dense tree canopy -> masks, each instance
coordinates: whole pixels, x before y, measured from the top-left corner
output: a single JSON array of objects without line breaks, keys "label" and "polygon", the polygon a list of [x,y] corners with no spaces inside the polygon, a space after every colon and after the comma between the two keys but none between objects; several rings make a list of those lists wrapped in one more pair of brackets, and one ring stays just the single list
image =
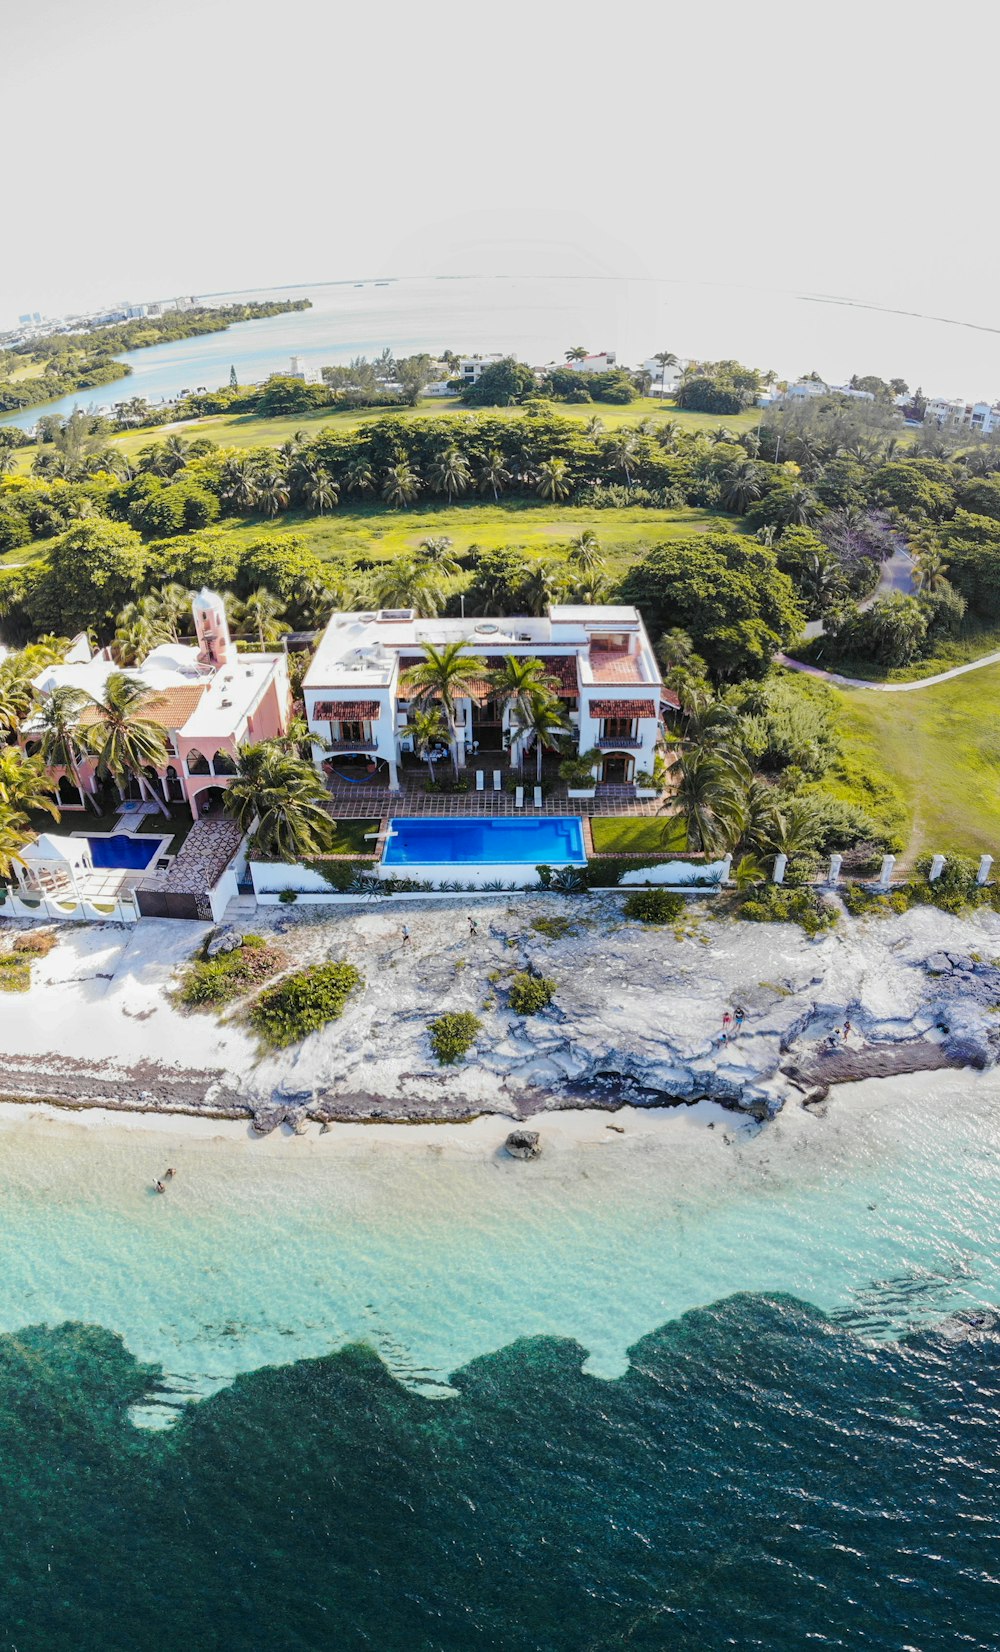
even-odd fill
[{"label": "dense tree canopy", "polygon": [[639,605],[653,633],[679,626],[691,634],[697,648],[717,678],[761,677],[768,669],[774,652],[787,644],[799,631],[803,618],[791,580],[780,571],[773,551],[745,536],[724,534],[696,536],[659,545],[625,575],[618,588],[619,599]]}]

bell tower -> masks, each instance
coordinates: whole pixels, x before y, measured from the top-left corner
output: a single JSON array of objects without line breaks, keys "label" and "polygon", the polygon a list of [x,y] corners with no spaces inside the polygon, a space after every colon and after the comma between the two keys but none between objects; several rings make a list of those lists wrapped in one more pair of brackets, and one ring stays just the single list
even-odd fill
[{"label": "bell tower", "polygon": [[223,598],[217,593],[203,587],[193,599],[193,616],[199,648],[198,655],[199,664],[217,670],[226,665],[232,654],[232,646]]}]

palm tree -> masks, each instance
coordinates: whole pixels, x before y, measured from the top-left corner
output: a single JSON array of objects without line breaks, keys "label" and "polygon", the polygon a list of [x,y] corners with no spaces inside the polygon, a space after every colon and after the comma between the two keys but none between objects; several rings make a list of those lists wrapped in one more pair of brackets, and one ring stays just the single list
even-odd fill
[{"label": "palm tree", "polygon": [[[673,799],[674,812],[684,816],[689,846],[710,853],[727,848],[737,841],[744,825],[742,775],[729,755],[721,751],[694,748],[681,754],[672,766],[677,781]],[[664,842],[668,839],[669,826],[664,828]]]},{"label": "palm tree", "polygon": [[578,362],[586,359],[589,353],[586,347],[580,346],[575,346],[564,352],[566,362]]},{"label": "palm tree", "polygon": [[792,797],[775,804],[770,834],[770,846],[776,853],[785,855],[789,858],[815,851],[821,835],[821,827],[814,809],[807,799],[800,797]]},{"label": "palm tree", "polygon": [[141,796],[154,802],[162,813],[168,812],[161,799],[149,784],[144,772],[148,767],[156,770],[166,765],[168,753],[163,728],[145,713],[155,701],[144,683],[117,670],[106,678],[103,699],[93,699],[93,720],[85,730],[88,749],[96,756],[98,773],[112,777],[123,797],[128,777],[136,779]]},{"label": "palm tree", "polygon": [[478,486],[481,494],[491,490],[495,501],[499,494],[511,480],[511,473],[505,466],[503,456],[499,450],[493,449],[486,456],[480,468],[478,478]]},{"label": "palm tree", "polygon": [[433,783],[434,773],[433,769],[434,759],[433,754],[439,746],[451,744],[451,733],[439,709],[425,710],[415,707],[400,734],[412,738],[415,751],[428,765],[430,779]]},{"label": "palm tree", "polygon": [[156,627],[165,641],[180,643],[192,619],[191,592],[178,583],[171,582],[149,593],[148,599]]},{"label": "palm tree", "polygon": [[418,562],[442,575],[451,576],[459,573],[459,564],[452,552],[452,540],[447,535],[423,538],[418,545],[417,558]]},{"label": "palm tree", "polygon": [[114,641],[115,655],[121,665],[140,664],[154,646],[168,640],[168,632],[162,622],[158,606],[151,595],[147,595],[126,605],[118,616]]},{"label": "palm tree", "polygon": [[626,486],[631,487],[632,483],[631,464],[636,455],[638,444],[634,431],[621,430],[604,444],[604,453],[607,460],[614,466],[623,470],[626,478]]},{"label": "palm tree", "polygon": [[471,469],[468,461],[460,449],[452,445],[439,454],[433,461],[430,468],[430,478],[435,491],[446,493],[449,503],[458,495],[466,492],[471,480]]},{"label": "palm tree", "polygon": [[4,446],[0,448],[0,478],[9,473],[13,469],[14,461],[14,450],[10,447]]},{"label": "palm tree", "polygon": [[[532,701],[540,693],[551,693],[552,681],[541,661],[533,657],[520,657],[507,655],[504,659],[503,665],[489,673],[490,693],[509,714],[511,724],[523,731],[528,725]],[[512,762],[520,768],[522,756],[520,733],[514,736],[512,743]]]},{"label": "palm tree", "polygon": [[267,587],[261,586],[251,593],[238,607],[238,624],[252,636],[262,651],[277,644],[282,636],[290,630],[290,626],[284,621],[285,606]]},{"label": "palm tree", "polygon": [[537,471],[538,479],[536,489],[539,497],[554,502],[559,502],[568,497],[571,491],[568,462],[561,457],[554,457],[539,463]]},{"label": "palm tree", "polygon": [[382,495],[386,502],[394,508],[401,508],[412,504],[416,499],[421,489],[420,479],[406,460],[401,460],[387,469],[382,486]]},{"label": "palm tree", "polygon": [[411,558],[398,557],[382,565],[374,575],[373,588],[376,602],[380,608],[407,608],[422,616],[431,616],[438,613],[444,602],[443,592],[435,581],[433,570]]},{"label": "palm tree", "polygon": [[53,689],[42,701],[37,718],[40,735],[40,756],[47,769],[64,769],[76,788],[85,807],[97,807],[92,795],[84,789],[80,776],[80,764],[87,758],[88,750],[80,725],[80,717],[84,707],[90,703],[88,694],[65,684]]},{"label": "palm tree", "polygon": [[0,749],[0,810],[9,813],[28,813],[44,809],[58,822],[61,811],[56,800],[57,784],[48,773],[42,756],[27,756],[18,746],[8,746]]},{"label": "palm tree", "polygon": [[349,462],[344,471],[343,478],[346,487],[351,493],[362,494],[370,492],[374,484],[374,474],[370,465],[366,459],[359,457]]},{"label": "palm tree", "polygon": [[603,419],[598,415],[593,415],[587,421],[584,427],[585,433],[592,438],[595,438],[603,433],[605,428]]},{"label": "palm tree", "polygon": [[244,746],[239,755],[236,774],[225,791],[224,807],[245,833],[250,830],[256,818],[255,849],[261,855],[294,862],[326,852],[333,842],[335,829],[329,810],[328,792],[314,766],[274,741]]},{"label": "palm tree", "polygon": [[164,474],[169,476],[175,474],[186,466],[188,461],[188,444],[180,434],[174,433],[167,437],[162,446],[162,462],[165,467]]},{"label": "palm tree", "polygon": [[13,661],[7,660],[0,667],[0,733],[15,734],[19,731],[22,722],[32,706],[33,696],[30,679],[19,670]]},{"label": "palm tree", "polygon": [[818,550],[807,554],[803,562],[799,581],[800,591],[812,612],[819,615],[826,611],[841,593],[843,581],[841,563],[831,552]]},{"label": "palm tree", "polygon": [[571,584],[567,589],[574,602],[592,605],[607,603],[611,595],[612,587],[608,579],[599,571],[594,571]]},{"label": "palm tree", "polygon": [[681,431],[681,426],[677,420],[668,419],[661,422],[657,427],[655,434],[656,442],[666,451],[670,451],[677,445],[677,441]]},{"label": "palm tree", "polygon": [[429,644],[424,645],[425,659],[408,669],[403,678],[402,693],[414,701],[418,709],[424,709],[438,701],[445,718],[452,749],[456,778],[459,772],[457,748],[457,699],[474,697],[476,679],[481,677],[487,665],[482,656],[468,656],[463,652],[472,645],[466,639],[449,643],[439,648]]},{"label": "palm tree", "polygon": [[26,816],[13,811],[0,811],[0,874],[8,881],[13,881],[15,865],[25,865],[20,851],[34,836]]},{"label": "palm tree", "polygon": [[300,489],[303,500],[312,511],[321,514],[339,503],[339,486],[325,470],[317,467],[305,467],[301,474]]},{"label": "palm tree", "polygon": [[583,531],[572,540],[569,555],[569,560],[576,570],[585,575],[595,572],[601,568],[604,560],[601,554],[599,541],[596,534],[593,530],[588,529]]},{"label": "palm tree", "polygon": [[661,400],[665,393],[665,383],[667,368],[678,367],[679,363],[677,356],[672,352],[666,350],[655,353],[654,358],[661,366]]},{"label": "palm tree", "polygon": [[570,727],[558,698],[544,687],[529,695],[527,705],[517,711],[512,721],[512,729],[516,731],[515,737],[520,748],[526,736],[534,736],[536,754],[536,779],[540,784],[542,776],[543,748],[547,745],[559,748]]},{"label": "palm tree", "polygon": [[277,468],[271,468],[260,477],[255,490],[255,504],[263,509],[267,515],[275,516],[288,507],[290,499],[290,491],[285,473]]},{"label": "palm tree", "polygon": [[763,493],[763,484],[761,472],[751,461],[729,467],[723,475],[720,493],[720,502],[726,510],[732,511],[739,515],[744,515],[750,504],[760,499]]},{"label": "palm tree", "polygon": [[564,568],[550,562],[535,559],[528,566],[520,591],[520,596],[530,614],[542,615],[561,593],[565,582]]},{"label": "palm tree", "polygon": [[939,593],[947,583],[948,565],[939,549],[932,545],[919,548],[914,573],[914,580],[919,592],[931,595]]},{"label": "palm tree", "polygon": [[258,479],[256,465],[248,458],[228,459],[223,465],[220,477],[221,486],[220,496],[223,503],[231,506],[237,513],[245,514],[254,507],[257,496]]}]

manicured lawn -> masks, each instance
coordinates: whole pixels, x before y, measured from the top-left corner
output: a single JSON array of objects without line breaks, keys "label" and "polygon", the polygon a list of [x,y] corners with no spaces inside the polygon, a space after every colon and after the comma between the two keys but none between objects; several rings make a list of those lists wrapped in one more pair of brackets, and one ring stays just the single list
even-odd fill
[{"label": "manicured lawn", "polygon": [[896,695],[862,690],[836,691],[845,757],[863,774],[888,777],[897,787],[906,808],[906,861],[926,852],[993,853],[1000,861],[1000,722],[996,710],[1000,697],[1000,666],[992,666],[931,688]]},{"label": "manicured lawn", "polygon": [[558,559],[568,551],[571,539],[587,527],[597,533],[610,573],[622,571],[646,549],[668,539],[707,531],[722,532],[737,525],[733,516],[688,508],[670,511],[637,508],[603,510],[521,502],[498,504],[471,501],[422,505],[398,512],[379,505],[342,507],[320,517],[289,513],[272,520],[226,521],[198,536],[203,540],[217,534],[247,542],[269,535],[297,534],[322,558],[386,560],[415,549],[424,537],[446,535],[452,539],[455,553],[461,556],[475,544],[482,548],[516,547],[531,555]]},{"label": "manicured lawn", "polygon": [[338,855],[370,855],[374,853],[374,841],[364,834],[377,831],[380,823],[378,819],[358,820],[335,821],[336,836],[329,852]]},{"label": "manicured lawn", "polygon": [[591,826],[595,852],[600,855],[672,852],[680,852],[686,848],[686,835],[682,822],[661,816],[643,818],[613,817],[608,818],[592,817]]}]

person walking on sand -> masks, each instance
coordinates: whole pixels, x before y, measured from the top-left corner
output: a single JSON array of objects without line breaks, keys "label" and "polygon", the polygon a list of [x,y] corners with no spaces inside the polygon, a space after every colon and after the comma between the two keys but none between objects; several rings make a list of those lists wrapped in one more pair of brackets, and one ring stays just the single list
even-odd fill
[{"label": "person walking on sand", "polygon": [[408,927],[405,923],[402,927],[402,945],[407,946],[410,942],[410,932]]},{"label": "person walking on sand", "polygon": [[476,919],[470,916],[468,920],[469,926],[470,937],[474,937],[478,936],[478,923]]}]

